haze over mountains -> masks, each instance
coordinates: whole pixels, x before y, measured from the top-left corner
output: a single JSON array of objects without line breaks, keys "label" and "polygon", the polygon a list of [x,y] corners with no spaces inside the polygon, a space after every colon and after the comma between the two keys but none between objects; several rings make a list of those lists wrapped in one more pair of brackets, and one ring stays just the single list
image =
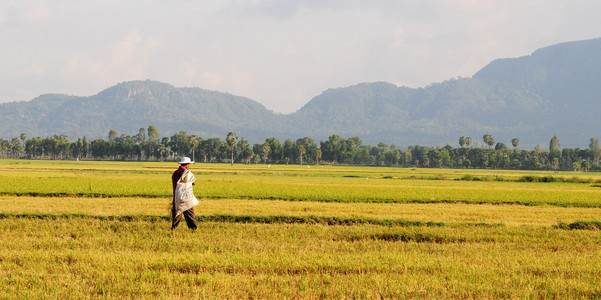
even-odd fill
[{"label": "haze over mountains", "polygon": [[539,144],[546,146],[553,135],[557,135],[563,147],[587,147],[591,137],[601,138],[601,39],[563,43],[540,49],[528,56],[494,60],[470,78],[452,79],[420,88],[399,87],[385,82],[363,83],[343,88],[330,89],[315,97],[295,113],[284,115],[274,113],[251,99],[198,88],[177,88],[165,83],[153,81],[135,81],[120,83],[93,96],[81,97],[53,94],[43,95],[30,101],[0,104],[0,138],[18,137],[24,131],[29,137],[62,134],[72,137],[106,138],[110,128],[129,135],[137,134],[138,128],[155,125],[162,136],[168,136],[181,130],[204,137],[224,137],[231,130],[252,142],[260,142],[269,136],[282,139],[308,136],[320,141],[335,133],[345,137],[359,136],[365,144],[392,143],[404,147],[415,144],[429,146],[450,144],[456,147],[459,136],[471,136],[474,141],[480,141],[485,133],[493,135],[495,140],[509,145],[512,138],[517,137],[524,148]]}]

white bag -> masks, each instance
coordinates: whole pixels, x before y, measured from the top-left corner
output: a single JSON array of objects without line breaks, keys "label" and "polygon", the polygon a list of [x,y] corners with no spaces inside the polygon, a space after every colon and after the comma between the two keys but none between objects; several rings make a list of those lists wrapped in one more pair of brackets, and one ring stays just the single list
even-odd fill
[{"label": "white bag", "polygon": [[176,216],[191,208],[196,207],[199,203],[193,192],[193,183],[195,179],[194,175],[189,170],[185,170],[184,172],[178,181],[176,187],[175,200]]}]

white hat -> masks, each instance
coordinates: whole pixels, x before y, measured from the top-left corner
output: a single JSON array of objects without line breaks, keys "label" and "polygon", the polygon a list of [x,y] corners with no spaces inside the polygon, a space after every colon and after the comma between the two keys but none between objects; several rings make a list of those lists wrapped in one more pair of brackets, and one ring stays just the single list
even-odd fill
[{"label": "white hat", "polygon": [[194,164],[194,161],[190,161],[192,160],[188,157],[183,157],[181,161],[178,163],[182,165],[189,164]]}]

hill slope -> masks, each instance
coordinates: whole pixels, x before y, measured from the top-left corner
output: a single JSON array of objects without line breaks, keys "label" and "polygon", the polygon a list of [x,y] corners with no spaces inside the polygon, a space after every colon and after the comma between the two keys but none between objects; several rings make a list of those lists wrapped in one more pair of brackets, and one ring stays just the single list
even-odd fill
[{"label": "hill slope", "polygon": [[475,74],[472,78],[484,80],[491,85],[500,86],[506,86],[527,91],[540,96],[545,105],[545,111],[540,112],[534,119],[542,125],[549,132],[554,132],[572,143],[579,141],[586,141],[594,136],[601,137],[601,70],[601,38],[583,41],[564,43],[540,49],[529,56],[511,59],[496,60]]},{"label": "hill slope", "polygon": [[476,138],[487,132],[493,134],[513,133],[518,132],[522,134],[538,132],[541,128],[529,122],[527,117],[538,113],[543,107],[542,100],[536,95],[523,90],[497,87],[480,80],[466,78],[438,83],[422,89],[410,89],[383,83],[362,84],[351,87],[327,91],[315,98],[291,117],[295,123],[306,120],[309,131],[321,136],[327,136],[333,133],[344,135],[358,135],[370,144],[380,141],[402,145],[416,144],[425,145],[443,145],[448,142],[455,144],[459,136],[466,135]]}]

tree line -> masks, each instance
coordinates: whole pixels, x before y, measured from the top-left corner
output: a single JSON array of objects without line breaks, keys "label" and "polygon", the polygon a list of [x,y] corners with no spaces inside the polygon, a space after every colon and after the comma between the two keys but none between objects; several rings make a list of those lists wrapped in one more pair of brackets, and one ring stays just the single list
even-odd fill
[{"label": "tree line", "polygon": [[458,141],[459,147],[445,146],[430,147],[415,145],[402,149],[393,144],[364,145],[359,137],[344,138],[336,134],[331,135],[327,140],[316,142],[313,138],[286,139],[283,143],[273,137],[268,138],[262,143],[252,144],[247,140],[230,131],[225,138],[205,138],[182,131],[167,137],[161,137],[156,127],[151,125],[147,128],[140,128],[137,134],[132,136],[124,134],[119,135],[115,130],[110,130],[107,139],[99,139],[89,140],[85,137],[72,141],[66,135],[55,135],[43,138],[38,137],[30,138],[24,133],[17,137],[7,140],[0,139],[0,158],[99,160],[166,161],[175,161],[184,156],[188,156],[199,162],[209,163],[282,164],[335,164],[377,166],[427,167],[440,168],[474,168],[544,170],[600,170],[601,148],[598,139],[592,137],[588,148],[560,148],[558,136],[551,137],[548,149],[537,145],[533,150],[519,149],[519,138],[512,139],[510,147],[501,142],[496,143],[492,135],[486,134],[482,136],[483,146],[475,146],[472,137],[461,136]]}]

